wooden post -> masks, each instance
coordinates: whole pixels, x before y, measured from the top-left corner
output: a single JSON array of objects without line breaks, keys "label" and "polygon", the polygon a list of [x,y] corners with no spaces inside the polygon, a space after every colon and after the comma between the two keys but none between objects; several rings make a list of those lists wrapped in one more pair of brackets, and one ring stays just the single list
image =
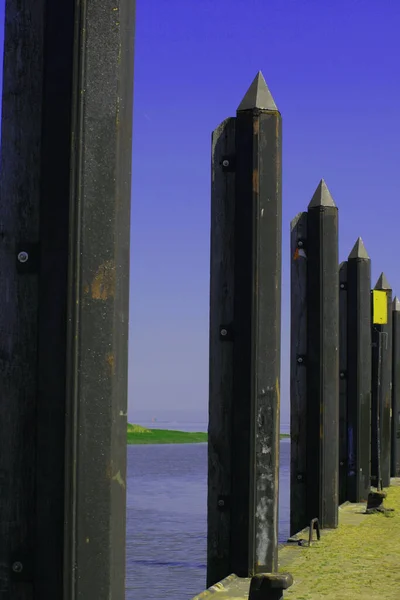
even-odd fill
[{"label": "wooden post", "polygon": [[307,436],[308,441],[307,454],[307,501],[308,521],[318,516],[322,528],[335,528],[338,524],[338,497],[339,485],[338,478],[339,456],[339,360],[338,352],[339,324],[338,229],[338,211],[325,183],[322,179],[308,207],[307,232],[308,263],[307,268]]},{"label": "wooden post", "polygon": [[[39,234],[42,92],[43,78],[43,2],[35,3],[7,0],[5,10],[5,23],[1,139],[0,194],[0,213],[1,229],[0,256],[2,292],[0,296],[0,484],[0,592],[3,599],[34,600],[35,563],[35,473],[36,418],[37,400],[37,319],[39,296],[37,267]],[[62,558],[62,547],[57,543],[51,550],[52,569],[56,566],[59,577]],[[62,597],[62,588],[46,598]],[[61,488],[61,507],[56,507],[62,524],[62,492]],[[63,464],[58,465],[62,478]]]},{"label": "wooden post", "polygon": [[307,441],[307,371],[306,367],[307,345],[307,304],[306,300],[307,284],[307,212],[301,212],[291,221],[291,314],[290,395],[291,417],[290,428],[291,456],[290,497],[290,535],[294,535],[309,524],[306,507],[307,471],[306,455]]},{"label": "wooden post", "polygon": [[231,118],[224,121],[212,134],[212,150],[211,227],[210,304],[209,365],[209,414],[208,437],[208,533],[207,556],[207,588],[231,574],[230,538],[231,524],[229,500],[231,496],[231,456],[232,438],[231,434],[233,377],[233,345],[232,334],[233,324],[234,250],[235,184],[234,162],[235,154],[235,119]]},{"label": "wooden post", "polygon": [[236,167],[234,316],[233,421],[232,438],[231,571],[241,576],[277,570],[279,453],[280,353],[281,258],[281,116],[260,72],[253,82],[238,108],[236,122]]},{"label": "wooden post", "polygon": [[347,301],[347,260],[339,265],[339,504],[345,503],[348,499],[347,484],[347,466],[348,462],[347,449],[347,369],[347,361],[348,357],[347,344],[347,316],[348,312]]},{"label": "wooden post", "polygon": [[381,335],[380,328],[382,323],[387,321],[386,308],[387,308],[385,292],[372,290],[371,293],[371,308],[372,318],[371,341],[371,484],[381,490],[382,477],[381,479],[381,470],[380,409],[382,403],[381,396],[381,376],[382,366]]},{"label": "wooden post", "polygon": [[370,466],[371,450],[371,322],[370,297],[371,279],[371,262],[361,238],[359,238],[348,257],[347,280],[347,374],[340,372],[340,377],[347,377],[347,431],[348,435],[347,444],[348,449],[347,472],[347,499],[351,502],[367,502],[370,489],[371,470]]},{"label": "wooden post", "polygon": [[391,477],[400,477],[400,303],[399,299],[395,296],[392,306],[392,350],[393,354],[392,369],[392,422],[391,445]]},{"label": "wooden post", "polygon": [[2,400],[0,410],[0,476],[2,480],[0,547],[0,589],[4,598],[24,600],[125,597],[125,494],[127,348],[129,271],[129,238],[134,2],[119,0],[110,7],[105,1],[85,3],[7,0],[6,8],[0,189],[0,207],[3,232],[0,255],[5,293],[0,300],[0,385]]},{"label": "wooden post", "polygon": [[[380,384],[381,388],[379,391],[373,376],[377,377],[378,368],[377,364],[378,358],[378,352],[373,353],[372,358],[375,362],[375,366],[373,371],[372,390],[375,389],[374,402],[372,408],[372,415],[374,411],[377,401],[379,406],[380,438],[380,453],[382,485],[384,488],[390,485],[391,424],[391,410],[392,396],[391,392],[392,384],[391,380],[392,364],[392,291],[385,275],[382,272],[375,286],[374,291],[385,293],[386,309],[386,321],[372,325],[376,330],[379,338],[381,354],[381,379]],[[371,464],[372,476],[376,475],[376,455],[371,454]],[[381,402],[378,401],[380,396]]]}]

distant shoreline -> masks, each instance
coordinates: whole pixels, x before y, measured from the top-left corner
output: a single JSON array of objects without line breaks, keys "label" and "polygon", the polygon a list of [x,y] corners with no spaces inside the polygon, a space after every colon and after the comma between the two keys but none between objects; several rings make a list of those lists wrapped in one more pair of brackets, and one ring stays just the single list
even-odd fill
[{"label": "distant shoreline", "polygon": [[[127,441],[128,445],[147,444],[177,444],[200,443],[206,443],[208,439],[208,434],[205,432],[188,432],[175,430],[157,429],[148,429],[138,425],[128,424],[127,435]],[[280,434],[280,439],[289,438],[290,434]]]}]

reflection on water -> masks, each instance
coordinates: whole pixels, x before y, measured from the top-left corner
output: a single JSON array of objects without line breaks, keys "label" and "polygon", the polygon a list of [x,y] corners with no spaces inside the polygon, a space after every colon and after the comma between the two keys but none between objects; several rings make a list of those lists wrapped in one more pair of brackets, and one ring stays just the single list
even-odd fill
[{"label": "reflection on water", "polygon": [[[187,445],[142,445],[128,446],[127,527],[127,571],[126,600],[187,600],[205,588],[206,572],[206,507],[207,485],[207,444],[191,444]],[[281,441],[281,467],[280,471],[279,540],[284,541],[289,535],[289,483],[290,443],[287,439]]]}]

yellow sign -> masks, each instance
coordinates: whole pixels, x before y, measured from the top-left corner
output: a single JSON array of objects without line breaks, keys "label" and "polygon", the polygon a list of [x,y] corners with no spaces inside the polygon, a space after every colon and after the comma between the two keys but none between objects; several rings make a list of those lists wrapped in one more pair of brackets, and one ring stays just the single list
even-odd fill
[{"label": "yellow sign", "polygon": [[372,316],[373,324],[387,324],[388,320],[387,295],[386,291],[378,290],[372,290]]}]

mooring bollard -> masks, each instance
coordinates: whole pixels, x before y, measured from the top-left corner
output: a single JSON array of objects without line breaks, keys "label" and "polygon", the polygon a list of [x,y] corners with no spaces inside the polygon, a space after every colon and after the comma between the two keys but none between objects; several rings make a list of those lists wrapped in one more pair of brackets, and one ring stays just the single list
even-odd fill
[{"label": "mooring bollard", "polygon": [[284,596],[283,592],[293,584],[293,578],[291,574],[287,573],[264,573],[253,576],[250,585],[248,600],[282,600]]}]

